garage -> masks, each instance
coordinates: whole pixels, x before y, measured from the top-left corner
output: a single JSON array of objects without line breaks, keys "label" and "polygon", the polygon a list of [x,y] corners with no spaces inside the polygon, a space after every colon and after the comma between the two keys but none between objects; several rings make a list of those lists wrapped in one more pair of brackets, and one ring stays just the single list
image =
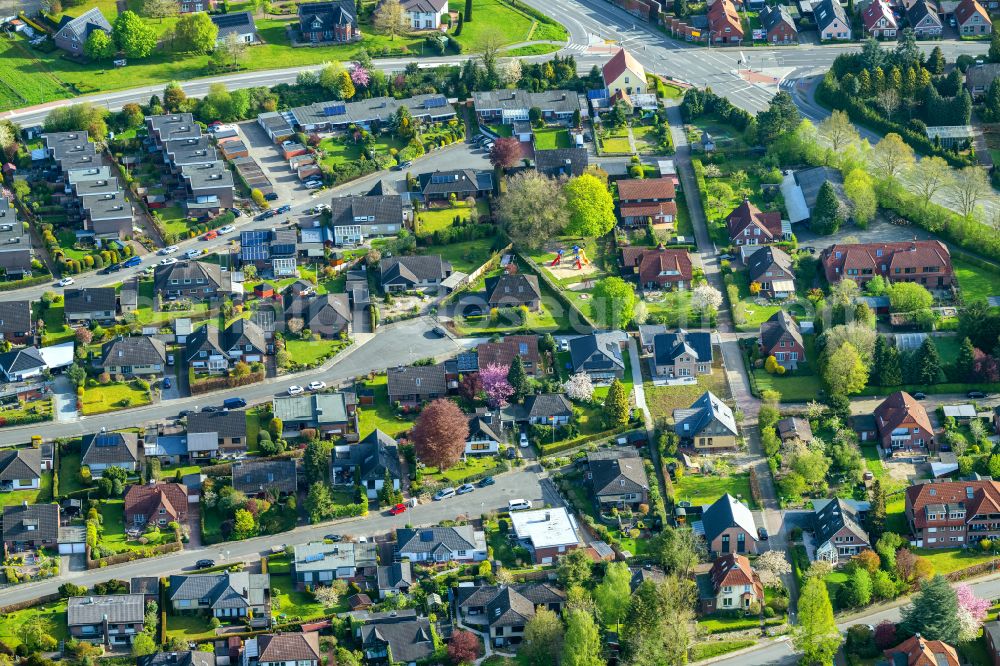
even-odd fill
[{"label": "garage", "polygon": [[82,526],[63,526],[59,527],[58,552],[61,555],[68,555],[85,553],[86,528]]}]

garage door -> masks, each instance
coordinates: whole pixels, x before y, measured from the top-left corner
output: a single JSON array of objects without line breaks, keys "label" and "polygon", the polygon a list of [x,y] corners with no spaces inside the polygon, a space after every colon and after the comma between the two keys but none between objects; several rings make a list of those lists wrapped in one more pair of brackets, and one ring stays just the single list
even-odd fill
[{"label": "garage door", "polygon": [[257,354],[252,355],[248,355],[244,357],[245,362],[250,363],[258,362],[262,362],[262,357]]},{"label": "garage door", "polygon": [[85,543],[59,543],[59,554],[66,554],[85,553]]}]

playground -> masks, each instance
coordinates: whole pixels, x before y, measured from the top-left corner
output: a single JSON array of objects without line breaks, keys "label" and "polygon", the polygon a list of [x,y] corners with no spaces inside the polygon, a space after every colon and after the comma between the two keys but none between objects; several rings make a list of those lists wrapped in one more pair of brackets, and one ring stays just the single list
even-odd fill
[{"label": "playground", "polygon": [[566,280],[577,281],[598,271],[581,245],[553,243],[546,246],[544,259],[539,262],[556,280]]}]

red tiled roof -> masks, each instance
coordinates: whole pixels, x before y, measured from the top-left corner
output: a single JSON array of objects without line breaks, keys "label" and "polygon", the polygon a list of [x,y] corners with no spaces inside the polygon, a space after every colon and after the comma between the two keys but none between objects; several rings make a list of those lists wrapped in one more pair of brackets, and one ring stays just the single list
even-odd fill
[{"label": "red tiled roof", "polygon": [[746,199],[725,218],[730,239],[734,240],[749,227],[757,227],[767,234],[767,238],[774,240],[780,240],[782,236],[780,212],[776,211],[763,212]]},{"label": "red tiled roof", "polygon": [[670,216],[676,217],[677,213],[677,207],[675,202],[671,201],[665,202],[641,203],[625,203],[621,204],[620,209],[622,217],[647,217]]},{"label": "red tiled roof", "polygon": [[724,586],[737,586],[752,585],[756,596],[763,598],[763,589],[758,576],[753,570],[747,557],[742,555],[734,554],[728,554],[715,560],[710,572],[713,588],[717,592]]},{"label": "red tiled roof", "polygon": [[907,392],[898,391],[888,396],[873,412],[880,433],[890,432],[905,421],[911,419],[916,422],[918,426],[930,433],[934,431],[924,407]]},{"label": "red tiled roof", "polygon": [[892,656],[901,652],[906,658],[906,666],[959,666],[960,662],[955,648],[942,641],[924,639],[919,634],[910,637],[895,647],[884,651],[890,663],[898,663]]},{"label": "red tiled roof", "polygon": [[887,29],[893,29],[897,28],[897,21],[891,10],[883,0],[875,0],[862,12],[862,17],[866,30],[870,31],[876,27],[876,23],[883,18],[888,21]]},{"label": "red tiled roof", "polygon": [[668,276],[661,276],[661,272],[679,270],[679,275],[669,276],[668,281],[690,281],[692,277],[692,265],[690,256],[686,250],[657,248],[653,250],[646,250],[639,261],[638,266],[638,271],[640,283],[661,281]]},{"label": "red tiled roof", "polygon": [[498,342],[483,343],[478,346],[477,350],[479,367],[483,368],[492,364],[498,364],[508,368],[512,363],[515,356],[519,355],[520,344],[525,344],[528,352],[522,356],[522,360],[534,364],[528,373],[532,374],[540,362],[540,356],[538,348],[538,335],[508,335]]},{"label": "red tiled roof", "polygon": [[[973,516],[979,513],[1000,513],[1000,481],[971,481],[924,483],[906,488],[907,505],[912,509],[912,516],[915,527],[924,529],[928,524],[924,510],[927,505],[963,505],[966,511],[965,523]],[[940,525],[939,521],[934,525]]]},{"label": "red tiled roof", "polygon": [[962,0],[956,7],[954,11],[954,15],[958,24],[963,25],[975,14],[981,15],[987,24],[992,24],[989,15],[977,0]]},{"label": "red tiled roof", "polygon": [[[730,0],[718,0],[709,8],[708,15],[709,23],[712,31],[716,36],[727,37],[733,35],[737,35],[742,37],[744,33],[741,21],[734,5]],[[730,27],[730,32],[726,33],[725,29]]]},{"label": "red tiled roof", "polygon": [[174,483],[157,483],[153,484],[133,485],[128,487],[124,495],[124,511],[127,522],[132,522],[132,517],[136,515],[145,515],[149,521],[154,520],[161,505],[166,511],[171,520],[177,520],[186,516],[188,507],[188,492],[185,485]]},{"label": "red tiled roof", "polygon": [[605,84],[609,84],[617,79],[627,70],[641,75],[645,84],[645,69],[636,59],[623,48],[622,48],[603,66],[603,76]]},{"label": "red tiled roof", "polygon": [[949,250],[939,240],[904,241],[902,242],[834,245],[824,250],[821,257],[828,282],[835,282],[847,274],[848,269],[869,269],[873,271],[872,276],[877,275],[893,277],[896,268],[919,268],[934,265],[941,267],[941,275],[951,275],[953,271]]},{"label": "red tiled roof", "polygon": [[617,181],[620,202],[659,199],[673,199],[675,195],[675,188],[672,179],[665,177],[646,179],[629,179]]}]

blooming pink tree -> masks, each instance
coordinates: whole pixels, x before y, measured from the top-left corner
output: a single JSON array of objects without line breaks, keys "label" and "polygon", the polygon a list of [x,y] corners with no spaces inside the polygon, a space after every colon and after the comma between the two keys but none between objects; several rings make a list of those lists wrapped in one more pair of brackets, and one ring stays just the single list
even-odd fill
[{"label": "blooming pink tree", "polygon": [[982,622],[986,618],[990,603],[986,600],[976,597],[969,585],[963,584],[956,587],[956,594],[959,608],[958,615],[960,626],[959,636],[962,641],[975,639],[978,635]]},{"label": "blooming pink tree", "polygon": [[355,86],[367,87],[370,82],[370,75],[369,71],[358,63],[355,63],[355,65],[351,71],[350,74],[351,79]]},{"label": "blooming pink tree", "polygon": [[492,408],[500,407],[506,405],[510,397],[516,392],[507,380],[508,368],[498,364],[490,364],[479,370],[479,376],[482,388],[486,395],[488,405]]}]

